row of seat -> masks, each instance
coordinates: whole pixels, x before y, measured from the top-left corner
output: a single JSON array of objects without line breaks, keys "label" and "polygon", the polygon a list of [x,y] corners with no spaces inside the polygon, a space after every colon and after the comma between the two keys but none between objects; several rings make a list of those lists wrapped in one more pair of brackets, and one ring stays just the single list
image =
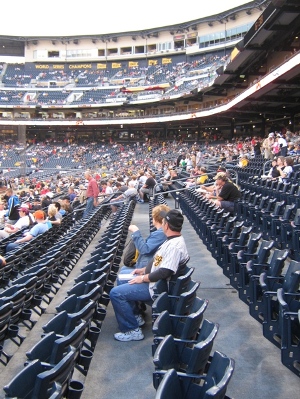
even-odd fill
[{"label": "row of seat", "polygon": [[[172,277],[168,284],[165,280],[161,280],[156,283],[154,289],[154,301],[152,305],[152,328],[153,336],[152,352],[155,369],[153,376],[153,384],[156,391],[156,399],[187,398],[200,399],[206,397],[225,398],[227,387],[234,370],[234,360],[217,351],[212,354],[213,343],[219,329],[219,325],[203,318],[208,305],[208,300],[199,298],[197,294],[200,284],[192,280],[193,268],[186,266],[181,275]],[[166,203],[163,194],[157,194],[149,204],[149,218],[151,227],[151,208],[156,205]]]},{"label": "row of seat", "polygon": [[153,332],[154,336],[152,348],[155,370],[153,374],[153,384],[156,390],[156,399],[190,398],[201,399],[206,397],[225,398],[227,387],[234,370],[234,360],[217,351],[212,354],[213,343],[219,329],[219,325],[202,318],[209,302],[199,298],[196,294],[200,284],[190,279],[194,269],[186,267],[185,274],[174,279],[169,286],[164,288],[159,295],[160,287],[156,286],[156,298],[152,306]]},{"label": "row of seat", "polygon": [[[230,279],[230,284],[239,292],[239,298],[249,305],[249,314],[263,324],[263,335],[272,342],[276,343],[281,349],[283,363],[295,373],[300,376],[300,361],[299,352],[300,332],[298,319],[294,314],[290,321],[292,327],[283,321],[287,319],[290,311],[295,313],[300,307],[299,295],[300,272],[300,261],[290,260],[290,251],[286,248],[281,249],[277,247],[277,241],[266,233],[273,230],[268,228],[257,231],[254,226],[247,224],[247,217],[240,221],[239,215],[232,216],[214,208],[213,204],[207,204],[204,198],[200,199],[197,193],[190,191],[182,194],[180,200],[181,207],[202,240],[223,270],[224,275]],[[268,223],[282,230],[282,224],[277,225],[275,216],[269,215]],[[280,305],[279,297],[285,305]],[[281,295],[277,295],[280,288]]]},{"label": "row of seat", "polygon": [[[81,256],[89,242],[99,229],[99,221],[104,218],[105,213],[100,209],[89,222],[75,225],[54,244],[47,235],[46,241],[41,242],[41,252],[35,241],[35,246],[31,247],[26,251],[24,247],[19,252],[19,259],[13,259],[18,256],[14,253],[8,260],[8,264],[5,268],[9,268],[5,281],[7,286],[0,294],[0,315],[1,331],[0,342],[2,346],[0,361],[6,365],[13,355],[5,352],[6,341],[9,339],[20,346],[25,338],[19,334],[19,323],[26,326],[29,330],[35,325],[36,320],[32,320],[33,312],[39,316],[43,313],[58,291],[60,287]],[[85,237],[85,242],[83,242],[83,237]]]},{"label": "row of seat", "polygon": [[[109,300],[108,294],[119,265],[119,261],[134,207],[134,203],[132,202],[120,208],[117,216],[112,219],[110,225],[102,236],[95,250],[87,264],[76,279],[72,288],[68,291],[68,295],[56,308],[57,314],[43,326],[44,336],[27,354],[26,367],[4,387],[7,397],[45,398],[52,397],[58,398],[79,399],[83,389],[82,381],[73,381],[72,377],[75,367],[81,374],[86,376],[106,312],[106,307]],[[113,239],[116,245],[109,252],[108,256],[104,256],[107,248],[104,244]],[[48,372],[42,372],[41,367]],[[84,236],[89,241],[88,235]],[[99,254],[99,259],[94,258]],[[91,221],[90,217],[87,221]],[[87,270],[89,274],[87,278]]]}]

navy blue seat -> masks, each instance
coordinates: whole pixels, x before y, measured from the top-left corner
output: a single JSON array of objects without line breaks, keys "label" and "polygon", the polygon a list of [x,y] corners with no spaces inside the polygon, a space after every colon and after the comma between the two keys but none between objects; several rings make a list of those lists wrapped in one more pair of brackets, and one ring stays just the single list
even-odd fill
[{"label": "navy blue seat", "polygon": [[75,352],[71,347],[67,354],[58,364],[54,366],[42,364],[39,360],[35,360],[28,365],[13,378],[10,383],[3,387],[7,397],[14,398],[33,399],[37,399],[55,397],[63,397],[66,392],[74,370],[75,362]]},{"label": "navy blue seat", "polygon": [[172,335],[168,335],[163,338],[156,350],[153,357],[153,362],[155,366],[155,370],[153,374],[153,384],[155,389],[157,389],[167,369],[173,368],[178,371],[187,375],[193,375],[193,378],[197,378],[196,376],[204,373],[211,353],[214,341],[218,331],[218,326],[216,326],[204,340],[198,342],[193,345],[188,344],[184,341],[174,339]]},{"label": "navy blue seat", "polygon": [[[288,256],[289,252],[288,250],[281,250],[275,249],[273,253],[269,263],[264,265],[255,265],[254,268],[251,261],[247,265],[247,271],[250,277],[249,288],[248,293],[250,294],[247,298],[249,305],[249,312],[252,317],[261,322],[262,322],[261,316],[262,310],[263,297],[263,292],[260,285],[260,277],[261,273],[265,273],[266,278],[268,276],[273,278],[281,276],[286,260]],[[271,289],[271,283],[270,286]]]},{"label": "navy blue seat", "polygon": [[201,375],[200,384],[190,378],[185,378],[182,373],[178,372],[174,369],[168,370],[161,382],[156,393],[155,399],[206,399],[210,398],[221,399],[225,398],[227,388],[234,371],[235,364],[234,360],[219,352],[215,351],[209,368],[207,374]]},{"label": "navy blue seat", "polygon": [[280,327],[279,324],[279,309],[277,297],[277,292],[279,288],[283,289],[285,293],[292,294],[297,293],[299,289],[300,277],[300,262],[291,261],[284,276],[280,277],[269,277],[263,272],[260,277],[260,283],[263,293],[263,303],[261,316],[263,320],[263,336],[280,348],[280,343],[276,338]]},{"label": "navy blue seat", "polygon": [[189,291],[185,292],[178,296],[170,296],[165,292],[159,295],[155,300],[152,305],[152,316],[153,322],[163,310],[168,310],[169,314],[181,315],[185,315],[189,314],[196,296],[196,292],[200,284],[195,282],[193,286]]},{"label": "navy blue seat", "polygon": [[204,320],[200,330],[201,321],[202,322],[204,313],[208,305],[208,300],[203,300],[197,297],[196,297],[192,306],[191,313],[185,316],[183,315],[172,315],[166,310],[160,313],[153,325],[152,330],[154,336],[152,348],[154,352],[160,342],[166,335],[171,334],[175,338],[187,341],[194,341],[198,339],[203,339],[207,331],[209,322]]},{"label": "navy blue seat", "polygon": [[277,336],[281,344],[281,362],[299,377],[300,375],[300,324],[298,314],[300,317],[300,292],[296,293],[285,293],[282,287],[277,291],[277,295],[279,306],[279,331]]}]

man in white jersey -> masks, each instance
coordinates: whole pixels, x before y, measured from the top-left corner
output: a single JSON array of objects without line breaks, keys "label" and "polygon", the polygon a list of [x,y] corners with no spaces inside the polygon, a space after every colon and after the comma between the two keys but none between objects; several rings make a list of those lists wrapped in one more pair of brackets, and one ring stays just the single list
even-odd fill
[{"label": "man in white jersey", "polygon": [[110,293],[110,297],[121,332],[114,334],[114,338],[119,341],[143,340],[144,336],[140,327],[138,310],[135,305],[136,301],[148,302],[152,300],[153,294],[153,287],[158,280],[163,279],[169,280],[174,274],[181,275],[180,270],[184,268],[189,258],[184,239],[181,234],[181,231],[184,219],[180,211],[174,209],[167,212],[161,212],[163,219],[162,227],[167,239],[159,248],[155,254],[153,259],[146,267],[134,270],[132,274],[137,276],[130,279],[128,283],[117,286],[112,289]]}]

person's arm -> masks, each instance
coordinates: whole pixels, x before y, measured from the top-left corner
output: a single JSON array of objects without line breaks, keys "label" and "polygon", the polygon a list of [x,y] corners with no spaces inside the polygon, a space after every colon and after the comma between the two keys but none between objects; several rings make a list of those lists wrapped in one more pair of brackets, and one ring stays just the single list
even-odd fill
[{"label": "person's arm", "polygon": [[156,250],[158,246],[162,243],[162,232],[157,230],[151,233],[146,240],[144,240],[137,226],[133,225],[132,225],[128,228],[133,232],[132,237],[132,238],[136,247],[140,254],[144,255],[146,254],[150,254]]},{"label": "person's arm", "polygon": [[30,241],[33,237],[31,234],[27,234],[26,236],[22,237],[22,238],[15,241],[15,243],[19,244],[22,243]]},{"label": "person's arm", "polygon": [[0,254],[0,267],[3,266],[7,265],[6,264],[6,259],[2,256]]},{"label": "person's arm", "polygon": [[8,224],[6,225],[4,230],[8,233],[10,234],[18,231],[20,229],[16,226],[14,226],[12,225]]},{"label": "person's arm", "polygon": [[61,219],[57,219],[53,220],[49,220],[52,225],[60,225],[61,223]]},{"label": "person's arm", "polygon": [[[145,283],[156,282],[162,279],[167,279],[173,275],[175,273],[171,270],[166,268],[161,267],[153,272],[146,274],[140,273],[140,275],[134,278],[129,281],[129,284],[136,284]],[[135,269],[138,270],[142,270],[140,269]]]}]

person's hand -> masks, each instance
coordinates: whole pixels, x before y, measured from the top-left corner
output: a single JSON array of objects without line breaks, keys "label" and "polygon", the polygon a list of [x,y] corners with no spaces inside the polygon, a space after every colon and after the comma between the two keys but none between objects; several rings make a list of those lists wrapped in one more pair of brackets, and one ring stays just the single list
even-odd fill
[{"label": "person's hand", "polygon": [[128,229],[130,230],[128,231],[135,232],[139,230],[139,228],[135,225],[130,225]]},{"label": "person's hand", "polygon": [[129,284],[139,284],[143,283],[143,278],[144,274],[140,276],[138,276],[136,277],[131,279],[130,281],[129,279]]},{"label": "person's hand", "polygon": [[132,273],[132,274],[143,275],[145,274],[145,268],[136,268],[138,269],[134,269]]}]

